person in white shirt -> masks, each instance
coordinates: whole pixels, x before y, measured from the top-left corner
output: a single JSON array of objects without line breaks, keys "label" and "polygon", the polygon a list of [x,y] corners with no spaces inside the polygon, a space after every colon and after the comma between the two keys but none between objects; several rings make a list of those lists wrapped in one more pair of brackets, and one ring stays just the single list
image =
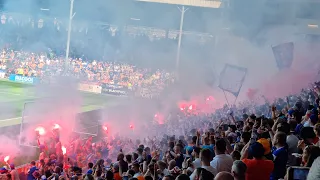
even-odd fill
[{"label": "person in white shirt", "polygon": [[195,158],[193,162],[192,162],[194,170],[195,169],[196,169],[200,167],[201,167],[201,161],[199,157],[200,153],[200,150],[202,150],[198,147],[194,147],[192,154],[193,157]]},{"label": "person in white shirt", "polygon": [[169,169],[168,171],[167,166],[165,162],[163,161],[158,161],[157,164],[159,169],[158,170],[158,174],[160,177],[161,178],[162,178],[170,174]]},{"label": "person in white shirt", "polygon": [[211,166],[216,169],[218,173],[223,171],[230,172],[231,172],[232,167],[233,163],[233,160],[231,156],[225,153],[226,151],[226,143],[224,139],[220,139],[216,141],[215,149],[215,153],[216,155],[210,163]]},{"label": "person in white shirt", "polygon": [[[208,149],[204,149],[200,152],[201,168],[203,168],[210,172],[215,176],[216,176],[217,172],[215,168],[211,166],[210,165],[210,160],[212,159],[211,156],[211,151]],[[190,176],[190,180],[194,180],[196,177],[196,173],[197,173],[195,169],[192,174]]]},{"label": "person in white shirt", "polygon": [[294,166],[297,162],[295,161],[297,160],[296,157],[291,153],[298,153],[298,144],[299,140],[297,136],[293,133],[295,133],[295,129],[297,125],[297,122],[294,120],[289,120],[290,132],[291,133],[287,136],[286,140],[288,147],[288,165]]}]

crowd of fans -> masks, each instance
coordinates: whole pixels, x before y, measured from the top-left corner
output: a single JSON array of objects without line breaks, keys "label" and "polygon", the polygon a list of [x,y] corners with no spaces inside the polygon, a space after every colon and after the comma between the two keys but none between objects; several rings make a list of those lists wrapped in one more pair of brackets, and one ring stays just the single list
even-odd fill
[{"label": "crowd of fans", "polygon": [[[162,131],[156,136],[146,138],[142,140],[118,136],[93,142],[91,137],[82,141],[80,136],[73,137],[67,152],[64,152],[59,138],[59,132],[54,132],[51,140],[44,144],[39,144],[41,150],[38,161],[32,161],[27,172],[18,171],[12,163],[0,169],[0,173],[7,174],[6,178],[14,180],[25,179],[31,180],[40,179],[105,179],[109,180],[134,179],[192,180],[199,179],[208,180],[212,179],[219,180],[247,180],[268,179],[272,180],[285,179],[320,179],[320,143],[319,139],[320,133],[319,111],[320,105],[320,83],[316,82],[312,89],[303,89],[300,94],[287,96],[272,103],[266,101],[264,105],[246,104],[218,109],[214,114],[199,114],[195,115],[188,113],[171,114],[170,120],[161,125],[152,125],[145,131]],[[153,72],[126,64],[111,63],[94,61],[88,62],[78,59],[71,59],[69,74],[88,82],[118,84],[130,88],[154,85],[163,86],[173,80],[171,74],[161,71]],[[64,59],[56,57],[49,58],[44,54],[37,54],[25,52],[3,51],[0,62],[0,69],[8,74],[15,74],[23,76],[36,77],[44,80],[48,77],[61,74],[64,70]]]},{"label": "crowd of fans", "polygon": [[[161,89],[173,82],[173,75],[165,71],[161,70],[151,71],[153,70],[140,68],[128,64],[115,62],[107,62],[92,60],[94,61],[85,61],[80,58],[74,59],[70,58],[67,74],[74,77],[78,78],[84,82],[103,84],[116,84],[131,89],[154,87]],[[42,81],[47,82],[52,76],[65,74],[65,58],[63,57],[54,56],[53,54],[47,55],[47,53],[34,53],[22,51],[3,50],[1,55],[0,64],[0,69],[8,74],[6,75],[15,74],[30,77],[34,77],[38,78]]]},{"label": "crowd of fans", "polygon": [[186,114],[172,117],[166,124],[148,128],[153,131],[158,128],[165,132],[163,136],[148,137],[140,141],[124,137],[117,136],[93,143],[91,137],[83,141],[77,136],[73,138],[67,152],[63,152],[57,132],[49,143],[40,146],[41,151],[38,163],[31,161],[28,171],[19,174],[14,165],[9,162],[7,168],[2,168],[2,172],[6,172],[8,179],[26,179],[30,180],[41,179],[104,179],[110,180],[133,179],[193,180],[198,179],[208,180],[212,179],[219,180],[246,180],[269,179],[273,180],[284,179],[320,179],[319,165],[320,159],[320,126],[319,121],[320,89],[319,83],[315,83],[314,89],[302,90],[301,94],[289,96],[283,99],[278,99],[272,104],[267,102],[263,105],[248,106],[244,108],[234,106],[221,108],[211,115],[198,115]]}]

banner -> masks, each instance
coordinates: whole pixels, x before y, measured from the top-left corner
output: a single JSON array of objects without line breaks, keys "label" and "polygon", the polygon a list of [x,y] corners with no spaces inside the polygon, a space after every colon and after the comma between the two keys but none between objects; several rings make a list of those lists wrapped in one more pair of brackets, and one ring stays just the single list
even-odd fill
[{"label": "banner", "polygon": [[21,75],[12,74],[9,76],[9,80],[11,81],[23,83],[34,84],[36,84],[40,82],[38,78],[34,77],[21,76]]},{"label": "banner", "polygon": [[226,64],[223,70],[220,74],[220,78],[219,87],[223,90],[231,93],[235,96],[237,97],[239,93],[245,78],[247,71],[247,69],[242,67],[237,66],[228,64]]},{"label": "banner", "polygon": [[78,90],[88,92],[94,93],[101,94],[102,90],[102,87],[97,85],[91,84],[80,83],[78,87]]},{"label": "banner", "polygon": [[277,65],[279,69],[288,68],[290,68],[292,64],[293,60],[294,43],[292,42],[288,42],[290,43],[285,43],[275,46],[272,47],[272,49]]},{"label": "banner", "polygon": [[4,71],[0,70],[0,79],[4,79],[5,78],[5,74],[6,74]]},{"label": "banner", "polygon": [[160,94],[159,89],[159,88],[154,87],[150,87],[148,88],[139,88],[137,96],[145,98],[153,99],[154,98],[159,97]]},{"label": "banner", "polygon": [[106,83],[101,85],[102,87],[102,93],[116,95],[120,95],[124,96],[128,94],[129,89],[126,87],[120,85],[112,84],[106,84]]}]

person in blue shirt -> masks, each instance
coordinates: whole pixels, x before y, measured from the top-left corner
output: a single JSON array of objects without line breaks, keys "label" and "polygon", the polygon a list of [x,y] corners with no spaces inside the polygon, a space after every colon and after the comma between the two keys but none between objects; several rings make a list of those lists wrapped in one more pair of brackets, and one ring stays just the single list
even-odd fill
[{"label": "person in blue shirt", "polygon": [[213,158],[214,155],[214,148],[213,144],[210,144],[210,138],[209,137],[205,137],[203,138],[204,144],[200,147],[203,149],[209,149]]},{"label": "person in blue shirt", "polygon": [[94,164],[91,162],[89,162],[88,165],[88,169],[86,174],[93,174],[93,168]]},{"label": "person in blue shirt", "polygon": [[286,174],[286,167],[288,159],[288,147],[286,141],[286,137],[287,137],[285,133],[280,131],[276,133],[273,139],[273,143],[274,149],[272,153],[274,157],[274,169],[270,177],[270,180],[276,180],[284,178],[284,177]]},{"label": "person in blue shirt", "polygon": [[34,172],[38,170],[36,166],[36,162],[34,161],[33,161],[29,164],[31,164],[31,167],[28,171],[27,176],[27,180],[35,180],[36,179],[33,175]]},{"label": "person in blue shirt", "polygon": [[187,153],[190,155],[193,151],[194,147],[196,146],[197,136],[191,136],[189,137],[188,138],[188,145],[186,146],[185,147],[186,154]]}]

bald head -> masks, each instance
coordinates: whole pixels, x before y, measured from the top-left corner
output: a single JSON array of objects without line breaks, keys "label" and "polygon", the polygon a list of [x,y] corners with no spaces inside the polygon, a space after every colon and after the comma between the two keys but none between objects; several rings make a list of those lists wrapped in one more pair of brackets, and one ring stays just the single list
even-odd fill
[{"label": "bald head", "polygon": [[234,180],[234,178],[231,173],[223,171],[224,172],[220,172],[215,176],[214,180]]}]

